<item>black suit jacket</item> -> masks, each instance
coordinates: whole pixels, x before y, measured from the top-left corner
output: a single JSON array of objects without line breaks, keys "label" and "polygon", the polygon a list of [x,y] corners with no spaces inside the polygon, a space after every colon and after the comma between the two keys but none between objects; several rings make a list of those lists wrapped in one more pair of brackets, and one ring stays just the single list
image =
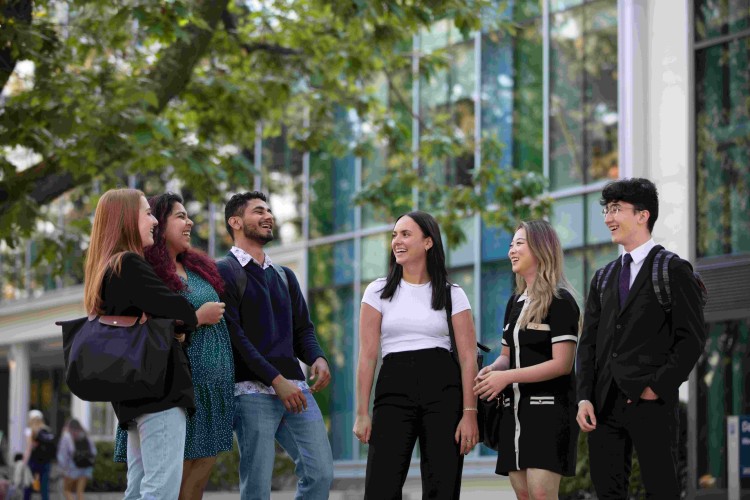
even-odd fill
[{"label": "black suit jacket", "polygon": [[670,261],[669,273],[672,296],[672,313],[667,315],[659,303],[653,288],[651,274],[653,259],[658,250],[658,245],[649,253],[633,283],[624,306],[620,310],[618,285],[622,259],[618,260],[601,298],[596,286],[596,278],[592,279],[586,305],[583,328],[577,351],[577,400],[591,400],[597,413],[601,411],[611,384],[615,383],[632,401],[637,401],[647,385],[665,402],[676,402],[680,384],[687,379],[703,348],[706,333],[699,286],[688,262],[675,258]]}]

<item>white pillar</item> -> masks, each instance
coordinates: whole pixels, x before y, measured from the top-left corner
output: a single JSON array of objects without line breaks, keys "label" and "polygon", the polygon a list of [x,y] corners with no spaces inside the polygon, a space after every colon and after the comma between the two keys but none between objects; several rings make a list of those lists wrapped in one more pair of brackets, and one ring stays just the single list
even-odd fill
[{"label": "white pillar", "polygon": [[9,405],[8,410],[9,424],[8,428],[9,436],[9,459],[8,463],[12,463],[13,454],[23,452],[25,442],[23,433],[27,423],[27,416],[29,409],[31,372],[29,344],[25,343],[19,343],[10,345],[8,360],[9,372]]},{"label": "white pillar", "polygon": [[77,419],[86,430],[90,432],[91,428],[91,419],[90,402],[81,400],[71,393],[71,418]]},{"label": "white pillar", "polygon": [[659,190],[660,212],[654,231],[655,240],[686,259],[692,259],[695,239],[694,225],[691,221],[691,214],[695,213],[694,174],[691,159],[694,147],[691,131],[692,98],[691,69],[692,53],[689,2],[682,0],[648,1],[648,98],[647,102],[649,141],[646,175],[655,181]]}]

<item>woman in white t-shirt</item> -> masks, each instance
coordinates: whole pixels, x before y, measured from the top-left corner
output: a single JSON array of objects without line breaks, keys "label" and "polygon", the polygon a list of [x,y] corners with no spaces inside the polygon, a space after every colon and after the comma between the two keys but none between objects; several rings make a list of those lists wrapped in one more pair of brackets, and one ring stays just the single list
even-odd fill
[{"label": "woman in white t-shirt", "polygon": [[[360,441],[369,445],[364,499],[376,500],[400,499],[415,443],[419,441],[424,498],[453,499],[459,496],[464,455],[469,453],[478,442],[476,399],[472,391],[473,380],[477,373],[475,351],[476,339],[469,301],[461,288],[448,282],[443,248],[438,224],[432,216],[424,212],[415,211],[399,217],[393,229],[389,275],[371,283],[365,291],[360,312],[360,347],[357,374],[357,415],[353,431]],[[452,359],[446,306],[449,288],[453,326],[460,366]],[[372,419],[369,413],[370,397],[378,355],[378,345],[382,351],[383,362],[376,385]]]}]

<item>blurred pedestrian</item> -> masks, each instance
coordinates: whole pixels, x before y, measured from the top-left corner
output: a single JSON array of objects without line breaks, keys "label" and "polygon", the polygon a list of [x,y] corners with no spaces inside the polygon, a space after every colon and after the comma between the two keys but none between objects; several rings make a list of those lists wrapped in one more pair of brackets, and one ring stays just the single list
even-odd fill
[{"label": "blurred pedestrian", "polygon": [[33,475],[33,484],[24,489],[24,500],[29,500],[32,491],[39,491],[43,500],[49,500],[49,479],[51,464],[56,454],[55,437],[51,430],[46,424],[42,412],[33,408],[28,414],[28,426],[24,431],[26,442],[23,458],[23,463],[28,466]]},{"label": "blurred pedestrian", "polygon": [[58,467],[63,478],[63,492],[66,500],[83,499],[87,481],[93,478],[93,467],[97,451],[95,446],[78,420],[70,419],[66,425],[58,444],[57,459]]},{"label": "blurred pedestrian", "polygon": [[[473,380],[477,372],[475,331],[468,298],[460,286],[449,284],[440,229],[435,219],[429,213],[414,211],[397,218],[392,235],[389,276],[373,281],[365,290],[360,311],[360,346],[357,373],[357,406],[354,433],[362,443],[369,443],[365,484],[365,498],[371,500],[400,499],[415,444],[419,441],[423,498],[452,500],[459,497],[464,455],[469,453],[478,442],[476,397],[472,392]],[[377,380],[372,419],[369,414],[370,396],[380,348],[383,361]],[[452,358],[448,320],[452,323],[459,363]],[[446,313],[450,302],[451,317]]]},{"label": "blurred pedestrian", "polygon": [[496,473],[509,476],[512,487],[519,499],[557,499],[561,477],[575,475],[578,429],[576,423],[575,384],[573,365],[581,318],[579,308],[573,296],[574,291],[563,274],[563,253],[559,238],[550,224],[542,219],[521,222],[514,235],[508,253],[516,281],[516,289],[506,305],[501,354],[493,364],[482,369],[477,377],[474,391],[481,399],[497,401],[503,406],[499,432],[499,445]]}]

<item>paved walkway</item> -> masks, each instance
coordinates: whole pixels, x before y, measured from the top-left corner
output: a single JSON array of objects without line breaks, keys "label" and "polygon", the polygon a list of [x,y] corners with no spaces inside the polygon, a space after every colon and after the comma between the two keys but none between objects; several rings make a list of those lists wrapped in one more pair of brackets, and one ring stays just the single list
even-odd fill
[{"label": "paved walkway", "polygon": [[[515,496],[507,479],[464,479],[461,496],[461,500],[515,500]],[[361,500],[363,496],[361,489],[352,487],[350,490],[332,490],[328,500]],[[418,481],[409,479],[406,484],[404,490],[403,500],[421,500],[421,488]],[[207,500],[227,500],[239,498],[239,492],[206,492],[203,498]],[[86,500],[122,500],[122,493],[86,493]],[[271,500],[294,500],[294,491],[280,491],[272,493]]]}]

